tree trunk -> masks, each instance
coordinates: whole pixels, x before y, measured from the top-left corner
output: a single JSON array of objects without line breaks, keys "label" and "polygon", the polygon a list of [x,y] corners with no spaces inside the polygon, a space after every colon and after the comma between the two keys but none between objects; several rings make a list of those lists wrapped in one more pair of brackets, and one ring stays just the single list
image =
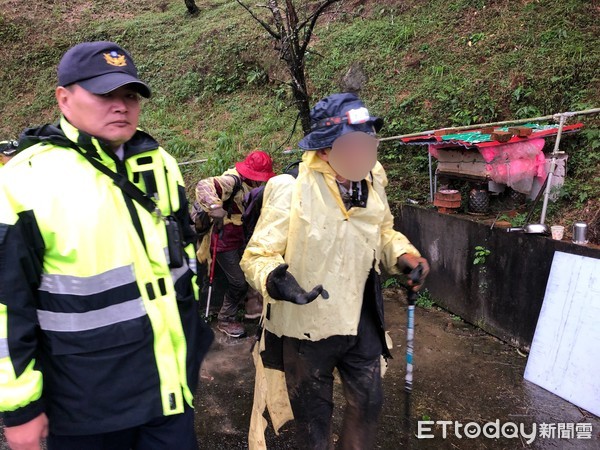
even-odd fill
[{"label": "tree trunk", "polygon": [[302,63],[299,65],[288,63],[288,68],[290,72],[292,79],[291,85],[294,102],[298,110],[300,117],[300,122],[305,135],[311,130],[310,110],[310,105],[309,98],[306,86],[305,76]]},{"label": "tree trunk", "polygon": [[195,0],[184,0],[186,6],[189,13],[192,14],[197,14],[199,11],[199,9],[195,3]]}]

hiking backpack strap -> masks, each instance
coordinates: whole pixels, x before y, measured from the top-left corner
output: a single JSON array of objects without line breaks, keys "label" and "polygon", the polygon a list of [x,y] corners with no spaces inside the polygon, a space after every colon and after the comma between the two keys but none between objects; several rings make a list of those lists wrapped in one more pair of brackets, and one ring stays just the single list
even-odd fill
[{"label": "hiking backpack strap", "polygon": [[227,212],[227,216],[230,220],[232,213],[233,207],[236,194],[242,189],[242,181],[240,177],[233,174],[227,174],[225,175],[233,178],[235,182],[232,192],[229,198],[225,201],[223,201],[223,209]]}]

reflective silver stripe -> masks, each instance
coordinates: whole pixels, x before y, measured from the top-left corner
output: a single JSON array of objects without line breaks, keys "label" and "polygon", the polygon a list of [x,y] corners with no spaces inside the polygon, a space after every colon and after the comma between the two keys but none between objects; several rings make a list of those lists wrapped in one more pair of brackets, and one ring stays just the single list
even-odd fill
[{"label": "reflective silver stripe", "polygon": [[[197,266],[195,258],[191,259],[187,254],[184,254],[184,263],[182,267],[170,270],[171,276],[174,283],[190,269],[195,275],[197,272]],[[168,248],[164,249],[167,260],[169,260],[168,252]]]},{"label": "reflective silver stripe", "polygon": [[197,275],[197,262],[195,258],[188,258],[188,261],[189,267],[195,275],[196,273]]},{"label": "reflective silver stripe", "polygon": [[75,332],[89,330],[130,320],[146,315],[145,309],[141,296],[140,298],[104,308],[83,313],[60,313],[43,310],[38,310],[37,313],[40,326],[43,330],[63,332]]},{"label": "reflective silver stripe", "polygon": [[173,283],[177,283],[175,282],[186,273],[187,273],[189,269],[187,258],[184,258],[184,264],[179,268],[171,269],[170,271]]},{"label": "reflective silver stripe", "polygon": [[48,274],[43,274],[40,290],[55,294],[66,294],[82,296],[95,294],[103,292],[113,288],[129,284],[135,282],[135,278],[133,265],[129,265],[109,270],[106,272],[88,277],[79,277],[70,275]]},{"label": "reflective silver stripe", "polygon": [[168,247],[164,247],[166,248],[163,248],[164,254],[165,252],[165,257],[168,265],[169,263],[170,265],[170,259]]},{"label": "reflective silver stripe", "polygon": [[8,341],[6,338],[1,338],[0,341],[0,359],[4,358],[9,356]]}]

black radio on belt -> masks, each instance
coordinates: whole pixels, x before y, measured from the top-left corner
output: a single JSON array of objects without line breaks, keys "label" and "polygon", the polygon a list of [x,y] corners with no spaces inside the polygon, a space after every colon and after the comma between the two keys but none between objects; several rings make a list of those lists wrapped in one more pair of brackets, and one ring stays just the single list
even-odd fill
[{"label": "black radio on belt", "polygon": [[167,235],[168,246],[169,266],[171,268],[179,268],[183,266],[184,261],[183,236],[179,225],[175,217],[171,216],[166,216],[164,218]]}]

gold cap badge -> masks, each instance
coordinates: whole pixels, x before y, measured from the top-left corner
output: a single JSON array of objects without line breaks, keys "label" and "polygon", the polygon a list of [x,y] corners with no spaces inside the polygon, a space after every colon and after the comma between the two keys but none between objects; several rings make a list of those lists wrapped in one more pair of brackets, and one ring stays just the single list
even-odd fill
[{"label": "gold cap badge", "polygon": [[125,55],[120,55],[115,51],[111,51],[113,52],[103,54],[105,60],[108,64],[113,66],[122,67],[127,65],[127,62],[125,58]]}]

